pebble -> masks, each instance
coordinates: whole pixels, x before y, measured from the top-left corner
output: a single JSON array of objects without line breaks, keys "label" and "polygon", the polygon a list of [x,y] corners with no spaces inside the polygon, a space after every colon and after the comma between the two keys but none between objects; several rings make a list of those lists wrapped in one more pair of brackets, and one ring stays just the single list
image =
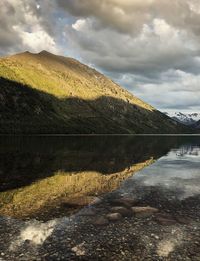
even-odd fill
[{"label": "pebble", "polygon": [[153,237],[158,240],[159,238],[160,237],[154,234],[151,234],[151,237]]},{"label": "pebble", "polygon": [[107,218],[111,221],[117,221],[121,219],[122,219],[122,215],[119,213],[111,213],[107,215]]},{"label": "pebble", "polygon": [[75,252],[75,253],[77,256],[81,256],[85,255],[84,243],[82,243],[72,248],[72,251]]}]

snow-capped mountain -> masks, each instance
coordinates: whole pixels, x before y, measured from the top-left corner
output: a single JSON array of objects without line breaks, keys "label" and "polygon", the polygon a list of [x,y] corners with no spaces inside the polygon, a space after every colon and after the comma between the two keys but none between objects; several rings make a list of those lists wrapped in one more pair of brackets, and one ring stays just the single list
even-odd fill
[{"label": "snow-capped mountain", "polygon": [[200,121],[200,113],[185,113],[179,112],[176,112],[172,113],[164,113],[167,115],[178,122],[179,122],[188,126],[193,125],[199,121]]}]

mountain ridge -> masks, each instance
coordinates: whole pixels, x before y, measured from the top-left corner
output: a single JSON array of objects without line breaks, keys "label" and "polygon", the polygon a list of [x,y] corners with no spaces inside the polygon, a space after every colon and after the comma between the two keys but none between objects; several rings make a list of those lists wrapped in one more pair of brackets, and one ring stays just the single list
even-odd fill
[{"label": "mountain ridge", "polygon": [[197,112],[191,113],[184,113],[180,112],[168,113],[166,112],[165,114],[169,116],[176,121],[183,124],[187,126],[194,126],[195,128],[195,126],[199,120],[200,123],[200,113],[195,113]]},{"label": "mountain ridge", "polygon": [[105,76],[94,69],[87,66],[72,58],[54,55],[46,51],[43,51],[37,54],[26,52],[6,57],[0,58],[0,119],[1,133],[44,133],[87,134],[114,134],[157,133],[179,133],[191,131],[157,110],[153,107],[139,99]]},{"label": "mountain ridge", "polygon": [[200,129],[200,120],[196,122],[192,125],[193,128]]}]

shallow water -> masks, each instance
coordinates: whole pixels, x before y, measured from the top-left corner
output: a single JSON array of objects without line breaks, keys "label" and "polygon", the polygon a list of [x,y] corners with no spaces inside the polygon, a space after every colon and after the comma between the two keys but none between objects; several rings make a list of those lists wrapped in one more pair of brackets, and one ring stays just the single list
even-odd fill
[{"label": "shallow water", "polygon": [[[3,254],[3,260],[200,260],[200,137],[164,136],[99,137],[0,137],[0,231],[1,235],[0,250]],[[111,214],[117,200],[119,205],[120,199],[131,199],[135,201],[132,207],[145,207],[149,206],[157,209],[157,214],[140,216],[134,215],[123,216],[117,221],[108,221],[107,216]],[[99,226],[98,223],[104,217],[105,224]],[[130,214],[131,206],[125,206]]]},{"label": "shallow water", "polygon": [[[177,148],[172,148],[167,154],[163,156],[159,159],[153,164],[142,170],[136,175],[132,179],[133,182],[137,183],[137,186],[148,187],[156,188],[157,186],[159,190],[169,191],[173,193],[173,197],[179,200],[185,200],[186,198],[193,197],[200,195],[200,147],[198,142],[194,143],[188,143],[181,145]],[[127,183],[125,182],[122,187],[126,193],[128,190]],[[130,180],[128,182],[130,185]]]}]

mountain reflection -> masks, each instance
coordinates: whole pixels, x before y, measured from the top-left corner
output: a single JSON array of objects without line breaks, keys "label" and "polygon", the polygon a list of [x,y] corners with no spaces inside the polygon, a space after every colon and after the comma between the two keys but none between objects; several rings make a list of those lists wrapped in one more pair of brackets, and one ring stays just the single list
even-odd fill
[{"label": "mountain reflection", "polygon": [[0,138],[0,189],[3,191],[28,185],[34,181],[54,175],[55,172],[62,171],[71,174],[69,173],[88,171],[95,171],[104,174],[113,174],[124,170],[137,163],[143,162],[151,158],[155,159],[167,153],[173,143],[173,142],[165,138],[143,137],[66,137],[37,137],[15,138],[4,138]]},{"label": "mountain reflection", "polygon": [[119,187],[122,181],[133,175],[134,173],[151,164],[160,157],[168,153],[171,149],[182,145],[187,141],[185,138],[169,137],[143,137],[132,136],[128,137],[35,137],[17,138],[5,137],[0,139],[0,188],[2,192],[0,194],[0,215],[6,215],[20,218],[27,217],[42,216],[44,218],[49,215],[56,216],[65,215],[75,211],[79,208],[90,203],[96,199],[96,196],[115,190]]},{"label": "mountain reflection", "polygon": [[200,155],[200,148],[196,146],[183,146],[177,151],[176,155],[180,157],[189,156],[194,156],[196,157]]}]

